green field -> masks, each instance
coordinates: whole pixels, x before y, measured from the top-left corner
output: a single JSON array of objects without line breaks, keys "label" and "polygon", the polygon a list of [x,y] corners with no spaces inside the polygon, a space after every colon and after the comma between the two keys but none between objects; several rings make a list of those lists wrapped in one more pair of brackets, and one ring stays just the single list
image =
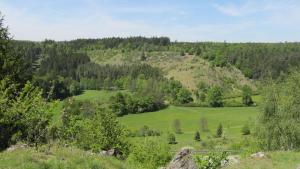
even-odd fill
[{"label": "green field", "polygon": [[128,92],[125,90],[121,90],[113,91],[115,90],[110,91],[106,90],[84,90],[83,93],[77,96],[74,96],[75,100],[80,100],[80,101],[84,100],[95,101],[103,103],[108,102],[110,97],[115,95],[116,93],[121,92]]},{"label": "green field", "polygon": [[155,129],[163,132],[162,137],[157,139],[165,139],[162,141],[166,141],[166,133],[172,132],[172,123],[175,119],[179,119],[181,123],[183,134],[177,134],[176,137],[178,144],[175,145],[176,149],[185,146],[192,146],[198,148],[200,143],[193,141],[194,133],[200,130],[200,119],[203,117],[207,119],[208,123],[209,132],[200,132],[201,134],[202,140],[206,141],[209,137],[213,138],[215,134],[218,124],[222,122],[225,137],[233,141],[238,141],[242,139],[241,129],[243,125],[247,123],[252,126],[258,114],[259,110],[257,107],[235,107],[213,108],[191,107],[179,107],[172,106],[160,111],[148,113],[127,115],[119,118],[121,123],[125,125],[128,129],[132,130],[136,130],[140,129],[144,125],[148,125],[151,129]]}]

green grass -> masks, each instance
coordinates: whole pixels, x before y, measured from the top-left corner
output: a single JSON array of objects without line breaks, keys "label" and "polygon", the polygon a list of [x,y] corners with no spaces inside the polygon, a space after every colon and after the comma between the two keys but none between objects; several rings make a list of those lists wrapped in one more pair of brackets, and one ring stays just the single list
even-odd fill
[{"label": "green grass", "polygon": [[100,90],[84,90],[82,94],[75,96],[74,95],[75,100],[80,100],[78,101],[86,100],[95,101],[103,103],[108,102],[110,97],[115,95],[116,93],[121,92],[128,92],[124,90],[122,91],[118,90],[116,91]]},{"label": "green grass", "polygon": [[284,151],[286,152],[281,151],[277,151],[275,152],[267,152],[267,157],[269,158],[259,159],[251,158],[249,157],[241,160],[239,164],[228,167],[225,168],[228,169],[295,169],[300,166],[300,152],[294,152]]},{"label": "green grass", "polygon": [[104,157],[74,148],[68,147],[69,148],[59,147],[52,147],[49,152],[42,151],[38,151],[33,148],[19,148],[11,152],[7,152],[7,151],[0,153],[0,169],[84,169],[125,169],[129,168],[125,163],[114,158],[108,157]]},{"label": "green grass", "polygon": [[[232,98],[224,99],[225,105],[227,104],[231,105],[230,104],[232,105],[233,104],[238,104],[243,105],[242,101],[242,97],[236,97]],[[261,105],[262,101],[262,96],[260,95],[253,95],[252,98],[253,102],[257,105]]]},{"label": "green grass", "polygon": [[[143,125],[147,125],[152,129],[161,130],[164,134],[159,138],[166,142],[166,133],[172,132],[172,123],[175,119],[179,119],[181,123],[183,134],[176,134],[176,138],[178,143],[173,147],[177,149],[184,146],[192,146],[198,148],[201,143],[193,141],[194,133],[198,130],[200,130],[200,120],[203,116],[207,119],[208,123],[209,132],[200,132],[202,140],[208,140],[207,137],[212,137],[215,135],[216,129],[219,123],[222,123],[225,136],[233,142],[240,141],[244,137],[241,133],[241,129],[245,123],[249,123],[251,127],[251,125],[257,116],[259,111],[258,107],[235,107],[213,108],[191,107],[178,107],[172,106],[160,111],[148,113],[127,115],[128,116],[120,117],[119,119],[121,123],[131,130],[136,130],[140,129]],[[135,138],[135,140],[144,139],[142,138]]]}]

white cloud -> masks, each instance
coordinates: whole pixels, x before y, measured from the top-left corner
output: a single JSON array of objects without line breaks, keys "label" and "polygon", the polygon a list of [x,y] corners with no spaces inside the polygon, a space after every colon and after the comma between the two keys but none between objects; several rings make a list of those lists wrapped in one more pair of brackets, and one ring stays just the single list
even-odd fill
[{"label": "white cloud", "polygon": [[253,14],[262,13],[275,12],[279,12],[280,10],[293,7],[297,1],[291,0],[284,0],[286,1],[278,0],[277,1],[271,0],[247,0],[249,1],[245,1],[242,3],[232,3],[222,4],[214,3],[213,6],[220,12],[226,15],[233,16],[245,16]]},{"label": "white cloud", "polygon": [[[17,8],[0,1],[1,10],[5,15],[5,21],[9,26],[11,34],[17,39],[26,40],[44,40],[45,38],[57,40],[69,40],[79,38],[96,38],[118,36],[124,37],[133,36],[169,36],[172,40],[189,41],[223,41],[225,40],[233,42],[248,41],[291,41],[300,40],[300,31],[294,31],[300,29],[300,11],[298,10],[300,6],[296,1],[288,1],[289,3],[281,1],[277,1],[273,3],[266,3],[270,1],[259,2],[255,1],[247,2],[243,4],[239,4],[214,5],[214,7],[224,14],[232,16],[239,16],[237,21],[225,24],[217,22],[208,24],[206,23],[197,23],[186,25],[180,21],[180,17],[176,14],[168,18],[172,24],[164,23],[161,26],[162,21],[156,23],[152,23],[141,20],[139,21],[135,20],[117,19],[111,16],[111,9],[106,9],[98,4],[95,4],[93,0],[88,0],[88,15],[80,18],[68,17],[50,21],[43,20],[41,16],[32,15],[32,12],[25,8]],[[258,12],[264,12],[259,18],[248,18],[248,15],[256,14]],[[140,13],[138,8],[123,9],[123,11]],[[153,11],[149,9],[148,13],[152,11],[156,13],[163,12],[164,6]],[[268,30],[274,30],[279,27],[282,29],[273,32]],[[178,11],[183,14],[187,13]]]}]

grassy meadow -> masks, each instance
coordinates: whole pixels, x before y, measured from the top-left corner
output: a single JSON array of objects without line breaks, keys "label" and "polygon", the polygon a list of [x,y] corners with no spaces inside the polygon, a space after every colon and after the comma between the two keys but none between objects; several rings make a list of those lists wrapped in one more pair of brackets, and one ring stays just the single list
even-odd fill
[{"label": "grassy meadow", "polygon": [[[256,107],[234,107],[214,108],[192,107],[181,107],[171,106],[163,110],[155,112],[139,114],[133,114],[122,117],[119,118],[121,123],[125,125],[128,129],[133,130],[137,130],[146,125],[151,129],[160,130],[163,134],[157,139],[162,139],[162,141],[167,141],[166,137],[167,133],[172,132],[173,134],[172,124],[175,119],[179,119],[181,124],[182,134],[176,134],[176,140],[179,144],[174,145],[174,148],[180,148],[184,146],[192,146],[196,148],[200,148],[200,142],[194,141],[194,135],[196,131],[200,131],[201,139],[204,141],[214,137],[217,127],[221,123],[223,126],[223,130],[227,139],[234,141],[239,141],[245,136],[242,136],[241,130],[244,124],[248,123],[251,127],[258,114],[259,109]],[[200,118],[205,118],[208,123],[208,127],[209,131],[203,133],[200,129]],[[143,138],[134,138],[138,140]]]}]

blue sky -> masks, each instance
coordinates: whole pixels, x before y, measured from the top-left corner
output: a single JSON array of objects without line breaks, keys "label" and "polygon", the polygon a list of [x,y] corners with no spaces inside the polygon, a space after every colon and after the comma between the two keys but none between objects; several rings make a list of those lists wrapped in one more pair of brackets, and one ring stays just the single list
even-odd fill
[{"label": "blue sky", "polygon": [[42,40],[46,39],[63,40],[68,40],[80,38],[98,38],[116,36],[126,37],[131,36],[168,36],[174,41],[217,41],[240,42],[269,42],[300,41],[300,0],[181,0],[0,0],[0,10],[5,16],[5,21],[15,39],[28,40]]}]

